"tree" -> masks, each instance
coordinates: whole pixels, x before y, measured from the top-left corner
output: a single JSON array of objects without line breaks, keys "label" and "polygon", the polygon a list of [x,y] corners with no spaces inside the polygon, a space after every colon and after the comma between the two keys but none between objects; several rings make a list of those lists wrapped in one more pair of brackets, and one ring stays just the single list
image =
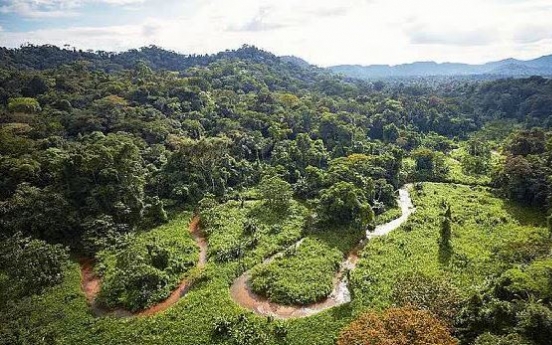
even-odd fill
[{"label": "tree", "polygon": [[390,124],[383,127],[383,140],[388,143],[393,143],[398,139],[400,135],[398,127],[393,123]]},{"label": "tree", "polygon": [[463,170],[468,174],[472,174],[479,175],[487,173],[489,171],[490,167],[491,150],[488,144],[479,138],[473,138],[468,141],[467,148],[467,153],[463,155],[461,161]]},{"label": "tree", "polygon": [[514,155],[518,155],[525,156],[532,154],[540,154],[544,152],[546,143],[546,136],[544,131],[540,128],[534,128],[530,130],[524,130],[514,133],[511,137],[507,146],[507,150]]},{"label": "tree", "polygon": [[194,203],[202,199],[206,193],[211,193],[216,196],[224,196],[228,191],[230,182],[238,178],[237,162],[230,154],[232,141],[226,137],[212,137],[198,140],[185,139],[176,143],[177,151],[171,155],[167,163],[159,173],[156,183],[161,196],[174,199],[183,202],[190,202]]},{"label": "tree", "polygon": [[131,230],[128,225],[114,223],[113,217],[106,215],[101,215],[97,217],[89,217],[85,218],[82,225],[83,231],[78,245],[79,249],[83,250],[85,254],[92,256],[98,252],[105,249],[114,249],[123,247],[126,243],[125,238],[122,236]]},{"label": "tree", "polygon": [[144,214],[143,218],[147,226],[151,227],[165,223],[168,221],[168,216],[164,208],[163,202],[156,195],[155,197],[151,198],[144,208]]},{"label": "tree", "polygon": [[10,99],[8,105],[8,110],[12,113],[26,113],[33,114],[37,113],[41,111],[40,105],[36,99],[32,98],[22,97]]},{"label": "tree", "polygon": [[60,245],[51,245],[41,240],[33,239],[29,237],[24,237],[21,233],[17,233],[6,240],[0,242],[0,270],[7,274],[12,284],[12,291],[16,291],[23,295],[27,295],[40,293],[43,289],[60,283],[63,279],[63,268],[68,257],[68,250],[64,247]]},{"label": "tree", "polygon": [[366,345],[455,345],[459,343],[451,336],[446,325],[442,322],[433,316],[427,311],[408,308],[391,308],[381,313],[371,312],[363,314],[344,329],[340,334],[337,343],[339,345],[361,344]]},{"label": "tree", "polygon": [[433,181],[435,182],[444,180],[448,174],[449,169],[446,164],[444,155],[440,152],[436,152],[426,148],[419,148],[411,154],[415,161],[415,165],[414,176],[417,181]]},{"label": "tree", "polygon": [[27,183],[20,183],[13,195],[5,201],[0,201],[0,230],[3,234],[12,235],[19,231],[26,236],[30,235],[50,242],[75,243],[79,235],[78,231],[79,227],[75,210],[67,199],[61,194],[53,190],[55,188],[49,187],[42,189],[34,187]]},{"label": "tree", "polygon": [[429,311],[439,319],[448,325],[452,326],[460,309],[462,300],[459,292],[454,285],[446,279],[439,277],[433,277],[418,273],[414,273],[403,277],[394,285],[392,297],[396,306],[401,307],[407,307]]},{"label": "tree", "polygon": [[524,156],[513,156],[507,158],[503,168],[500,184],[502,185],[509,198],[520,201],[527,201],[532,202],[533,196],[531,192],[531,181],[534,177],[535,170],[530,162]]},{"label": "tree", "polygon": [[121,133],[104,135],[98,132],[82,137],[80,145],[75,145],[71,147],[69,158],[64,161],[62,177],[67,196],[77,208],[83,219],[89,216],[95,217],[103,214],[111,216],[116,224],[126,224],[134,228],[141,220],[143,215],[144,201],[145,171],[144,162],[140,153],[139,141],[129,134]]},{"label": "tree", "polygon": [[264,201],[267,206],[274,210],[278,212],[285,212],[288,208],[293,194],[292,190],[291,185],[279,177],[277,176],[264,176],[260,183],[258,187],[261,197]]},{"label": "tree", "polygon": [[367,202],[363,193],[353,184],[346,182],[338,182],[330,187],[321,191],[316,209],[317,215],[322,223],[326,223],[334,225],[354,226],[359,229],[365,229],[369,226],[372,226],[374,221],[374,214],[372,208]]},{"label": "tree", "polygon": [[548,307],[538,303],[532,302],[527,305],[527,307],[517,315],[518,322],[517,327],[518,331],[528,339],[532,340],[536,345],[543,345],[550,344],[550,340],[552,339],[552,311]]}]

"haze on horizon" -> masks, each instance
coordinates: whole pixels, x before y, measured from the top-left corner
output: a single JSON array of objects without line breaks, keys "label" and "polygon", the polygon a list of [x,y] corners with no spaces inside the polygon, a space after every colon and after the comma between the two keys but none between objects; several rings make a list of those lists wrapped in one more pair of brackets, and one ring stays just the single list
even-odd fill
[{"label": "haze on horizon", "polygon": [[294,55],[321,66],[344,64],[396,64],[420,61],[483,63],[512,57],[525,60],[552,53],[552,1],[548,0],[390,0],[258,0],[170,0],[161,2],[152,0],[0,0],[0,46],[17,47],[24,43],[41,44],[68,45],[83,49],[119,51],[153,44],[182,53],[213,53],[247,44],[252,44],[279,55]]}]

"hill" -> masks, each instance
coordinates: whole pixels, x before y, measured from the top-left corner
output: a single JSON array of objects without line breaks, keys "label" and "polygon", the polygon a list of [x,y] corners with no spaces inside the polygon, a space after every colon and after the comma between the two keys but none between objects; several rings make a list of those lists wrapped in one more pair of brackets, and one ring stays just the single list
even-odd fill
[{"label": "hill", "polygon": [[507,77],[520,77],[536,75],[541,76],[552,76],[552,55],[548,55],[537,59],[525,61],[513,59],[509,59],[477,65],[454,63],[418,62],[393,66],[387,65],[371,65],[367,66],[355,65],[339,65],[327,68],[335,73],[341,74],[348,77],[367,79],[388,78],[414,77],[435,76],[474,76],[483,75]]},{"label": "hill", "polygon": [[[120,53],[74,51],[50,46],[26,46],[19,49],[0,49],[0,345],[26,344],[331,345],[352,343],[339,335],[345,327],[350,336],[369,334],[353,319],[369,310],[378,327],[381,311],[393,316],[390,339],[408,339],[391,345],[428,344],[426,334],[440,334],[431,344],[550,344],[552,317],[550,288],[552,212],[552,80],[537,76],[481,82],[454,77],[432,84],[431,77],[412,82],[370,82],[339,76],[293,57],[280,57],[251,46],[210,55],[185,55],[152,46]],[[248,279],[253,293],[268,303],[249,305]],[[293,319],[279,321],[272,308],[276,308]],[[426,318],[418,320],[411,308],[424,309]],[[539,69],[547,64],[545,58],[526,68]],[[491,67],[495,69],[517,63],[511,60]],[[437,66],[424,63],[426,74]],[[447,65],[438,67],[460,70],[462,66]]]}]

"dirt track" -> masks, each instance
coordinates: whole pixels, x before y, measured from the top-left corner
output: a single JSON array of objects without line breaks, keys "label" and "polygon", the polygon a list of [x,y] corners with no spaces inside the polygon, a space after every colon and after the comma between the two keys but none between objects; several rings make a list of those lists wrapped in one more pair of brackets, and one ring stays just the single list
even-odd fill
[{"label": "dirt track", "polygon": [[[358,261],[358,253],[365,245],[367,241],[372,238],[385,235],[402,225],[415,210],[408,192],[410,185],[407,185],[399,190],[399,197],[397,201],[401,209],[402,213],[400,217],[387,223],[377,226],[374,231],[366,233],[366,238],[353,249],[342,263],[340,269],[334,279],[334,288],[331,294],[323,301],[309,305],[303,306],[292,306],[282,305],[271,302],[266,298],[258,295],[253,292],[249,286],[250,274],[249,270],[235,280],[230,289],[230,293],[233,300],[242,307],[250,310],[260,315],[269,316],[281,319],[297,318],[310,316],[333,307],[349,302],[351,301],[350,293],[347,282],[347,272],[354,269]],[[278,257],[284,252],[280,252],[264,261],[263,264],[266,264]],[[302,241],[298,241],[294,246],[299,246]]]},{"label": "dirt track", "polygon": [[[95,316],[114,316],[118,317],[141,316],[149,316],[164,311],[174,304],[183,296],[184,296],[194,282],[188,278],[183,279],[177,289],[175,289],[167,299],[147,309],[134,313],[122,309],[110,310],[103,308],[96,303],[96,299],[101,287],[101,279],[94,273],[94,261],[90,259],[84,259],[80,261],[81,271],[81,287],[86,297],[87,302]],[[200,248],[199,259],[197,265],[197,269],[203,269],[207,261],[207,241],[203,234],[199,228],[199,216],[194,216],[190,223],[189,230],[193,238]]]}]

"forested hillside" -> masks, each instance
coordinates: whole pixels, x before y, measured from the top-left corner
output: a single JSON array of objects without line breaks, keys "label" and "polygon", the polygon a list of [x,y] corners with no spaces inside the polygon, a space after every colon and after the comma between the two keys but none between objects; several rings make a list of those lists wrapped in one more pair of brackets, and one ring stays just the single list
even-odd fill
[{"label": "forested hillside", "polygon": [[[549,344],[552,334],[550,233],[552,226],[552,80],[540,77],[486,81],[447,80],[400,83],[370,82],[347,79],[290,58],[282,58],[250,46],[213,55],[187,56],[152,47],[120,53],[72,51],[50,46],[26,46],[19,49],[0,49],[0,344],[358,344],[375,335],[387,340],[406,330],[384,329],[392,322],[413,326],[420,338],[414,344]],[[330,295],[336,273],[348,278],[352,301],[310,317],[285,321],[255,315],[236,304],[228,293],[233,281],[251,269],[252,290],[272,302],[293,306],[319,302]],[[377,238],[355,247],[368,231],[399,216],[396,191],[405,184],[413,184],[410,192],[417,211],[388,237]],[[91,265],[101,284],[91,300],[78,272]],[[184,284],[183,296],[164,312],[150,311]],[[345,273],[339,263],[355,248],[360,249],[358,267]],[[261,266],[262,261],[284,250],[283,257]],[[122,314],[136,315],[130,319],[109,317]]]},{"label": "forested hillside", "polygon": [[392,66],[386,65],[371,65],[367,66],[353,65],[341,65],[328,67],[331,71],[355,78],[374,80],[380,78],[401,78],[447,76],[478,76],[482,78],[492,79],[509,77],[552,76],[552,56],[548,55],[536,59],[525,61],[514,59],[508,59],[481,64],[448,63],[424,62],[417,62]]}]

